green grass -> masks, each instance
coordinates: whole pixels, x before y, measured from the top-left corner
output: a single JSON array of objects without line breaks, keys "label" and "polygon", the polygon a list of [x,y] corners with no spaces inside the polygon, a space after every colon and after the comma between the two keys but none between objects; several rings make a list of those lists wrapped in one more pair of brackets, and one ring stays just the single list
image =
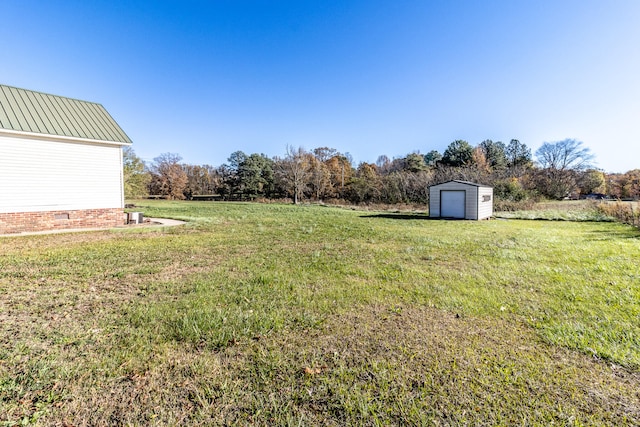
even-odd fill
[{"label": "green grass", "polygon": [[638,425],[640,419],[640,233],[616,223],[501,220],[477,222],[428,220],[424,215],[365,212],[327,207],[194,202],[139,201],[137,209],[146,215],[188,220],[187,226],[157,229],[145,228],[74,234],[0,238],[0,425],[68,424],[359,425]]}]

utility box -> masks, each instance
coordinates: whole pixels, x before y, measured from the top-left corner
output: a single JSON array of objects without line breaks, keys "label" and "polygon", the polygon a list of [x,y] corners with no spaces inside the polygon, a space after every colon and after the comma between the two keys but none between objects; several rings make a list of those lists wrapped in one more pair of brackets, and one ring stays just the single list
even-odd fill
[{"label": "utility box", "polygon": [[454,180],[439,184],[430,187],[429,216],[433,218],[443,218],[477,220],[488,219],[493,215],[493,187],[470,182]]},{"label": "utility box", "polygon": [[144,219],[143,217],[143,213],[139,212],[129,212],[128,215],[128,224],[142,224]]}]

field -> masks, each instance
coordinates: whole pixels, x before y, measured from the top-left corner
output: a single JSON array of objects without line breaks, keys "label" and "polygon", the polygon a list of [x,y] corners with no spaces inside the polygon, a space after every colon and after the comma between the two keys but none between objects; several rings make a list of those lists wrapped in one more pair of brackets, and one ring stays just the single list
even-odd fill
[{"label": "field", "polygon": [[93,232],[0,238],[0,425],[368,425],[571,425],[640,426],[640,231],[617,223],[501,219],[481,222],[430,220],[420,213],[376,212],[324,207],[206,202],[138,201],[138,209],[148,215],[188,220],[188,225],[170,228],[138,228]]}]

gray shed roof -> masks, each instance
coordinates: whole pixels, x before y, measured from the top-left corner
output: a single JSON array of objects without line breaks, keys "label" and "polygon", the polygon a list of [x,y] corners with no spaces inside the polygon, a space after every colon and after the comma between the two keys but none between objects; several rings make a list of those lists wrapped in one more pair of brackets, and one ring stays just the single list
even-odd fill
[{"label": "gray shed roof", "polygon": [[482,187],[491,188],[491,186],[472,182],[459,180],[451,180],[436,184],[435,184],[429,187],[434,187],[440,185],[442,185],[447,183],[454,182],[467,185],[478,187]]},{"label": "gray shed roof", "polygon": [[4,85],[0,85],[0,129],[78,138],[123,143],[132,143],[129,138],[102,105],[95,103],[27,90]]}]

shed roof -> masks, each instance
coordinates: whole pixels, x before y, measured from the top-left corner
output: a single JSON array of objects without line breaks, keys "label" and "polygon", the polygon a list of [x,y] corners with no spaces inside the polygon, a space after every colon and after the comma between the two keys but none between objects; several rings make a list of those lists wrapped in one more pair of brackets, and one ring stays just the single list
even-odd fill
[{"label": "shed roof", "polygon": [[0,85],[0,129],[40,134],[123,143],[132,143],[129,138],[102,105],[95,103],[27,90],[4,85]]},{"label": "shed roof", "polygon": [[491,188],[491,186],[486,185],[467,181],[457,180],[451,180],[449,181],[448,181],[437,184],[432,185],[431,187],[433,187],[453,182],[477,187],[482,187]]}]

